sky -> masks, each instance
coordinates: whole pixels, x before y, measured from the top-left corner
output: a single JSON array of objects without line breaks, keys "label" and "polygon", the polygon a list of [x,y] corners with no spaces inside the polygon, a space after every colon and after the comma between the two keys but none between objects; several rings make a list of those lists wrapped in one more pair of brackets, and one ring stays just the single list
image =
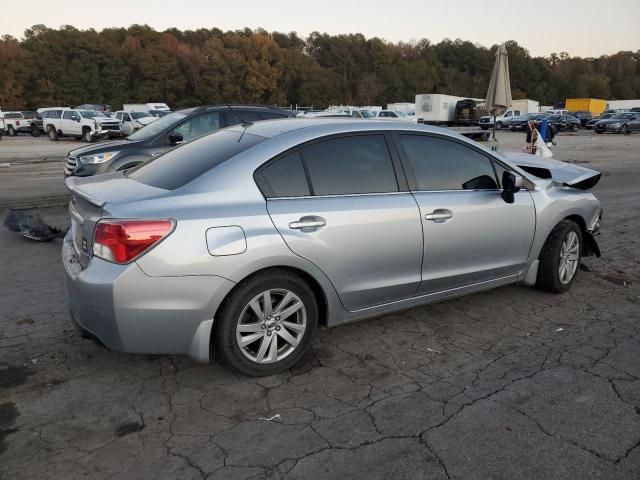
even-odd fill
[{"label": "sky", "polygon": [[217,28],[224,30],[261,27],[269,31],[296,32],[303,37],[314,31],[333,34],[361,33],[368,37],[377,36],[389,41],[409,41],[427,38],[435,44],[445,38],[468,40],[488,47],[509,40],[515,40],[535,56],[546,56],[553,52],[567,51],[571,56],[593,57],[625,50],[640,51],[640,0],[535,0],[530,2],[514,0],[367,0],[236,0],[232,2],[211,0],[184,0],[180,2],[168,2],[160,0],[111,0],[107,3],[70,0],[55,3],[56,7],[51,9],[51,0],[30,0],[27,7],[19,2],[9,2],[12,6],[3,8],[0,17],[0,36],[8,34],[21,39],[25,29],[38,23],[54,28],[67,24],[80,29],[115,27],[127,27],[133,24],[146,24],[158,30],[176,27],[180,29]]}]

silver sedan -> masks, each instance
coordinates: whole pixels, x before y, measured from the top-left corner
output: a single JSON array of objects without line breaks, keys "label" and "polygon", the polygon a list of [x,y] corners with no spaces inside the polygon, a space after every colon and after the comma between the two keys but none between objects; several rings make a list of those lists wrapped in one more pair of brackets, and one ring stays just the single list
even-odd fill
[{"label": "silver sedan", "polygon": [[292,119],[260,122],[225,129],[179,147],[133,170],[88,178],[69,178],[71,227],[62,247],[69,305],[73,321],[84,336],[91,337],[112,350],[125,352],[185,354],[207,363],[213,353],[226,364],[249,375],[270,375],[293,366],[307,350],[317,327],[327,327],[518,282],[558,293],[567,291],[575,281],[581,256],[600,254],[593,236],[600,228],[601,206],[589,191],[601,174],[585,168],[522,154],[502,156],[447,130],[405,123],[342,119]]}]

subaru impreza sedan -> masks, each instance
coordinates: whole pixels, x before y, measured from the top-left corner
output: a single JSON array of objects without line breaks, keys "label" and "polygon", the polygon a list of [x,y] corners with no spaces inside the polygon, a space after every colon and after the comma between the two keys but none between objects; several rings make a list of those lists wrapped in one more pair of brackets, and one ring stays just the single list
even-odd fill
[{"label": "subaru impreza sedan", "polygon": [[69,178],[71,227],[63,246],[68,302],[73,321],[82,334],[117,352],[183,354],[207,363],[213,355],[232,368],[249,375],[270,375],[292,367],[308,349],[317,327],[328,327],[519,282],[561,294],[575,282],[581,257],[600,253],[594,237],[601,225],[601,205],[588,190],[599,181],[600,173],[582,167],[523,154],[503,156],[452,132],[424,125],[345,119],[289,119],[240,125],[194,140],[131,170],[87,178]]}]

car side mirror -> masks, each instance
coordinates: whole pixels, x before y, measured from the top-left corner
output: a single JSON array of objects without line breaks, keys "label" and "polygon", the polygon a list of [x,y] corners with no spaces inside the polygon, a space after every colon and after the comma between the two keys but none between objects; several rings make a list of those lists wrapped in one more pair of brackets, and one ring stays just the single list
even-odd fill
[{"label": "car side mirror", "polygon": [[173,145],[177,145],[183,142],[184,141],[183,136],[182,134],[178,133],[173,133],[169,135],[169,142]]},{"label": "car side mirror", "polygon": [[504,171],[502,178],[502,191],[501,195],[503,199],[506,203],[514,203],[514,194],[518,192],[521,188],[523,184],[523,177],[508,171]]},{"label": "car side mirror", "polygon": [[71,120],[76,121],[78,121],[79,120],[77,116],[76,115],[72,115],[71,118]]}]

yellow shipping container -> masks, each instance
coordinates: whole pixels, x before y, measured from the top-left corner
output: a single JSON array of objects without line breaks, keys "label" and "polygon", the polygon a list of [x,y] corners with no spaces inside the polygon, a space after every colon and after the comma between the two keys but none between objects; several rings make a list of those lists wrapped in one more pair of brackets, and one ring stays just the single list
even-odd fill
[{"label": "yellow shipping container", "polygon": [[591,112],[594,117],[599,116],[605,110],[607,106],[607,100],[588,98],[576,98],[574,99],[566,99],[565,108],[570,112],[583,111],[587,111]]}]

